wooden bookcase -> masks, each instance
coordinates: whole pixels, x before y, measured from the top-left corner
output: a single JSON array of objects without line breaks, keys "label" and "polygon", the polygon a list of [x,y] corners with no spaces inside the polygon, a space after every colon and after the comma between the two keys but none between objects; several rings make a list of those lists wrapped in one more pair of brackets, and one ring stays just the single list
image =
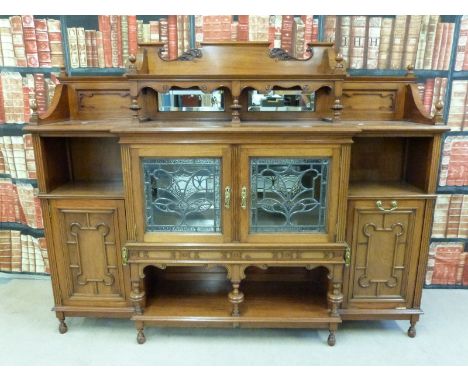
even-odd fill
[{"label": "wooden bookcase", "polygon": [[[415,337],[415,326],[422,312],[420,304],[426,266],[442,136],[445,131],[441,106],[433,119],[423,109],[412,72],[402,77],[348,77],[343,62],[330,43],[311,43],[312,57],[301,61],[280,50],[269,50],[267,43],[228,43],[205,44],[181,58],[169,61],[159,56],[161,44],[142,44],[139,59],[131,58],[129,71],[123,77],[61,77],[51,110],[26,129],[33,135],[37,161],[40,195],[45,217],[45,231],[50,247],[51,274],[60,333],[66,332],[65,316],[126,317],[136,322],[138,344],[145,342],[145,325],[182,326],[328,328],[328,345],[335,345],[337,327],[342,320],[381,319],[405,319],[410,321],[409,337]],[[180,89],[191,90],[196,98],[222,90],[224,112],[176,106],[172,112],[160,107],[164,96]],[[271,110],[271,104],[292,107],[283,112]],[[261,94],[259,105],[252,94],[253,89]]]}]

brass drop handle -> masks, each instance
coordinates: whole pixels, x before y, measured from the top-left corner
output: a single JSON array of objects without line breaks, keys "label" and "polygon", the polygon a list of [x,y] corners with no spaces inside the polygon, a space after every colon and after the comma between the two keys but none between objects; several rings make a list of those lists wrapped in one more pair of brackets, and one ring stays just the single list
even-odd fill
[{"label": "brass drop handle", "polygon": [[247,205],[247,189],[244,185],[241,190],[241,208],[246,209]]},{"label": "brass drop handle", "polygon": [[128,251],[126,247],[122,247],[121,252],[122,261],[122,265],[125,266],[128,264]]},{"label": "brass drop handle", "polygon": [[398,208],[398,204],[396,200],[391,201],[391,208],[387,209],[384,208],[383,205],[382,201],[378,200],[376,203],[376,207],[380,210],[384,212],[390,212],[395,210]]},{"label": "brass drop handle", "polygon": [[230,186],[226,186],[225,188],[224,203],[226,209],[228,209],[230,208],[231,200],[231,188]]}]

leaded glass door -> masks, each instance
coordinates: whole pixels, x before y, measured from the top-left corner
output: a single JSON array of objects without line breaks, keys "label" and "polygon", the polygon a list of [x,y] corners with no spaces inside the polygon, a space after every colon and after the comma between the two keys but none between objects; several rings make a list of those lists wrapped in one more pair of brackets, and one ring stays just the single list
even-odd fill
[{"label": "leaded glass door", "polygon": [[221,242],[229,241],[231,237],[231,192],[232,188],[230,151],[228,146],[199,145],[195,146],[157,145],[150,148],[135,149],[134,153],[137,170],[139,175],[136,181],[139,185],[142,196],[137,210],[142,212],[137,219],[140,233],[142,230],[144,241],[155,242]]},{"label": "leaded glass door", "polygon": [[298,147],[292,148],[243,146],[241,150],[241,183],[239,187],[241,215],[241,240],[252,242],[322,242],[333,240],[335,224],[337,194],[333,195],[329,190],[337,190],[337,169],[339,150],[332,147],[328,148]]}]

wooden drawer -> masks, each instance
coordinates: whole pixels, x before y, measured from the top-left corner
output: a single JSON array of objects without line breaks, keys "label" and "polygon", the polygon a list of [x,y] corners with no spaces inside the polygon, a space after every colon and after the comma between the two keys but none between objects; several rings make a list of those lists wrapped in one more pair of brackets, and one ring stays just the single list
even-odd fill
[{"label": "wooden drawer", "polygon": [[379,309],[410,308],[413,302],[414,286],[416,276],[424,213],[425,200],[368,199],[364,200],[354,199],[349,201],[347,239],[351,246],[351,263],[349,269],[347,292],[347,308]]}]

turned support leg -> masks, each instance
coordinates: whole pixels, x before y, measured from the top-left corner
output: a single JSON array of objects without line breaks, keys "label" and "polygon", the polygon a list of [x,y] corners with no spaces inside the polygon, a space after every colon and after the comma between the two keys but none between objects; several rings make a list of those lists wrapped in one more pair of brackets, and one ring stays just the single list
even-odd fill
[{"label": "turned support leg", "polygon": [[57,313],[57,317],[59,321],[59,327],[58,329],[60,334],[65,334],[68,330],[68,328],[65,322],[65,316],[64,314],[60,312],[61,313]]},{"label": "turned support leg", "polygon": [[336,330],[331,330],[330,328],[329,333],[329,335],[327,341],[327,342],[329,346],[334,346],[336,343],[336,338],[335,333],[336,335]]},{"label": "turned support leg", "polygon": [[139,344],[143,344],[146,342],[146,338],[144,334],[144,327],[143,323],[137,323],[137,343]]},{"label": "turned support leg", "polygon": [[244,294],[239,290],[240,282],[240,281],[236,282],[232,282],[233,288],[233,289],[228,295],[229,300],[233,305],[233,307],[231,315],[234,317],[239,317],[240,315],[239,304],[241,304],[244,300]]},{"label": "turned support leg", "polygon": [[410,338],[414,338],[416,335],[416,329],[415,327],[418,320],[418,318],[416,317],[412,317],[410,320],[410,326],[407,333]]},{"label": "turned support leg", "polygon": [[338,310],[340,305],[343,301],[343,295],[341,292],[341,283],[333,283],[333,287],[332,291],[328,293],[328,300],[331,306],[330,315],[330,316],[334,317],[338,317],[339,315]]},{"label": "turned support leg", "polygon": [[138,316],[143,314],[143,301],[145,294],[145,292],[140,290],[140,282],[138,281],[132,281],[132,289],[130,295],[130,299],[133,303],[135,312]]}]

